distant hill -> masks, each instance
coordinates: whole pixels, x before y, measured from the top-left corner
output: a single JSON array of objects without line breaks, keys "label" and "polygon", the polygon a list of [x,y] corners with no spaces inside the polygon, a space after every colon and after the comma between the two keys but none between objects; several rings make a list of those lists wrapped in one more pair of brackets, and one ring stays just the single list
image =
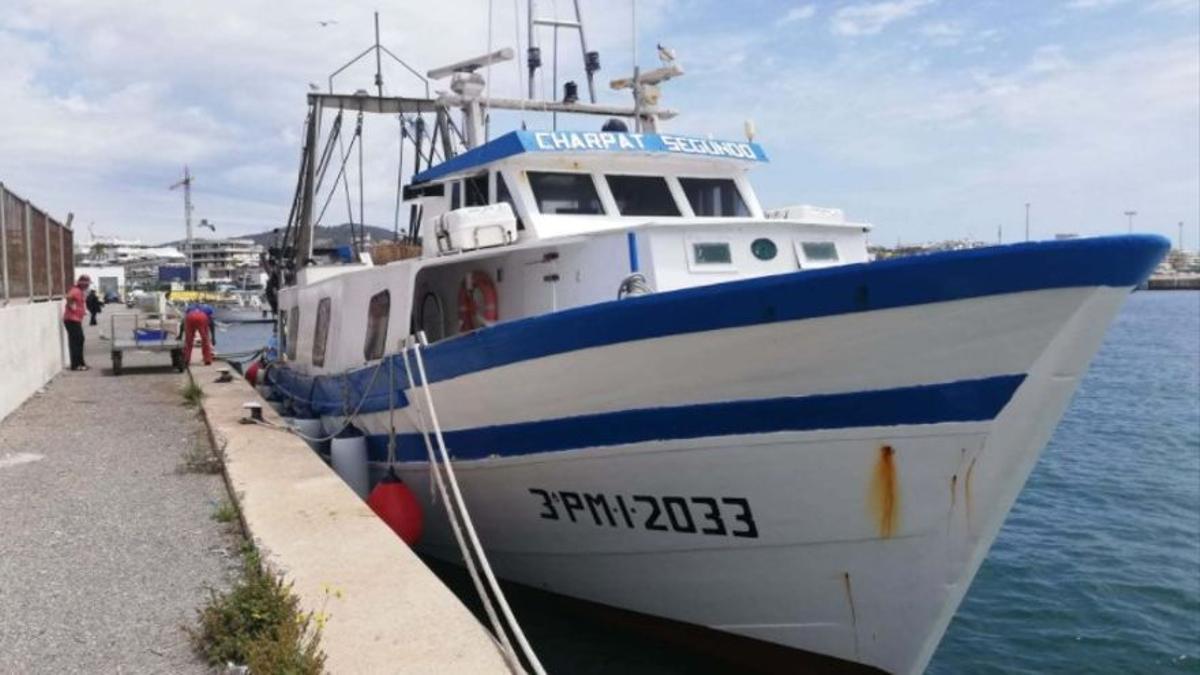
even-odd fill
[{"label": "distant hill", "polygon": [[[334,226],[319,226],[315,227],[314,241],[317,246],[332,246],[349,245],[351,241],[351,226],[347,223]],[[272,230],[250,235],[237,235],[237,239],[249,239],[260,245],[267,247],[275,243],[276,239],[282,235],[283,229],[282,226],[277,232]],[[367,225],[364,229],[372,241],[391,240],[394,233],[389,229]],[[183,241],[175,241],[166,245],[180,246]],[[360,226],[354,225],[355,232],[360,231]]]}]

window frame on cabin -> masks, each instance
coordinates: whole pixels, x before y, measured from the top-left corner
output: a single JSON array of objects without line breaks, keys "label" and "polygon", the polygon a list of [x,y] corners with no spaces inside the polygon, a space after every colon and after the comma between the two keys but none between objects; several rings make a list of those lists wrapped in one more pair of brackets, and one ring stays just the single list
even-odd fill
[{"label": "window frame on cabin", "polygon": [[[616,174],[604,174],[605,181],[612,195],[618,211],[618,215],[625,216],[660,217],[679,217],[683,214],[666,176],[651,174]],[[641,204],[635,205],[630,203],[648,195],[654,196],[658,203],[649,205],[660,208],[646,208]],[[634,187],[633,183],[641,183]],[[627,208],[634,205],[637,208]]]},{"label": "window frame on cabin", "polygon": [[[679,176],[677,180],[695,216],[706,218],[746,218],[752,215],[749,204],[737,183],[733,178],[721,177],[709,177]],[[733,198],[732,213],[724,213],[725,199],[721,198],[713,200],[715,204],[723,208],[718,209],[705,209],[700,207],[705,205],[703,201],[706,191],[718,187],[730,189]],[[710,210],[723,212],[706,213]]]},{"label": "window frame on cabin", "polygon": [[[484,206],[489,203],[488,192],[488,173],[484,172],[473,176],[465,177],[462,182],[462,206],[467,207],[480,206]],[[476,196],[474,199],[472,195]]]},{"label": "window frame on cabin", "polygon": [[300,313],[299,304],[288,309],[286,330],[284,335],[285,339],[284,352],[286,358],[290,361],[295,361],[297,356],[298,338],[299,331]]},{"label": "window frame on cabin", "polygon": [[[525,171],[526,176],[529,182],[535,205],[539,213],[546,215],[600,216],[609,215],[602,200],[593,173],[584,172],[548,171]],[[579,187],[585,187],[590,191],[590,195],[583,195],[583,199],[594,204],[597,210],[593,211],[578,211],[574,212],[548,211],[544,208],[545,202],[551,200],[542,198],[547,195],[539,195],[539,190],[545,188],[537,183],[549,177],[568,177],[575,181]]]},{"label": "window frame on cabin", "polygon": [[516,200],[509,188],[501,170],[493,172],[495,183],[495,191],[496,197],[493,203],[497,204],[502,203],[508,203],[516,219],[516,228],[519,232],[525,229],[524,223],[518,212]]},{"label": "window frame on cabin", "polygon": [[[827,240],[817,241],[796,239],[793,243],[802,268],[810,269],[835,266],[841,264],[841,253],[836,241]],[[817,246],[823,251],[832,251],[833,255],[829,256],[822,253],[814,255],[810,251],[817,250]]]},{"label": "window frame on cabin", "polygon": [[327,347],[331,317],[331,297],[323,297],[318,301],[313,337],[312,364],[317,367],[324,367],[327,353]]},{"label": "window frame on cabin", "polygon": [[367,323],[363,349],[364,359],[369,362],[381,359],[385,354],[388,329],[390,321],[390,289],[384,289],[370,296],[367,309]]}]

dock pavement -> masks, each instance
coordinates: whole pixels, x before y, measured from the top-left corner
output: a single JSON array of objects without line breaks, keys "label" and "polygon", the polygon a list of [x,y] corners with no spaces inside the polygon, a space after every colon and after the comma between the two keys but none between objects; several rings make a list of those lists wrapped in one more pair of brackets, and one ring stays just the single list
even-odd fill
[{"label": "dock pavement", "polygon": [[187,376],[170,369],[168,354],[128,354],[123,376],[110,376],[108,342],[99,339],[97,327],[85,326],[88,372],[64,372],[0,423],[0,673],[204,673],[210,670],[192,654],[182,626],[191,623],[207,595],[206,586],[227,587],[240,565],[235,551],[238,541],[211,517],[216,505],[229,498],[220,474],[193,473],[179,470],[193,443],[208,443],[207,434],[195,408],[183,407],[180,389]]}]

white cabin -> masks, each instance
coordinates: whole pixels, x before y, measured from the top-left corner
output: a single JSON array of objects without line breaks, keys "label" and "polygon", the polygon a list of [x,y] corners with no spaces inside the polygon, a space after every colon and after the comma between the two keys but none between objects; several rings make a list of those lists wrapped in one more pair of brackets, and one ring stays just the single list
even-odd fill
[{"label": "white cabin", "polygon": [[736,280],[867,261],[866,224],[847,222],[840,210],[797,206],[765,212],[748,178],[749,168],[768,160],[758,144],[667,135],[614,132],[540,132],[513,131],[416,175],[403,193],[422,240],[422,256],[381,265],[359,264],[303,267],[294,286],[280,291],[284,353],[295,366],[314,375],[342,372],[382,358],[410,334],[423,330],[432,343],[466,332],[459,318],[460,295],[468,278],[488,282],[495,291],[495,322],[505,322],[618,299],[622,291],[661,292]]}]

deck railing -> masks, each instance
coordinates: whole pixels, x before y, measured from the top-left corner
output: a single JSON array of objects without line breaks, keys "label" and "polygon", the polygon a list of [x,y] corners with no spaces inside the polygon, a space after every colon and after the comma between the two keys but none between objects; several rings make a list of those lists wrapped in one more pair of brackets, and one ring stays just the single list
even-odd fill
[{"label": "deck railing", "polygon": [[0,304],[18,300],[41,301],[63,297],[74,281],[74,256],[73,233],[69,225],[63,225],[32,204],[13,193],[0,182]]}]

